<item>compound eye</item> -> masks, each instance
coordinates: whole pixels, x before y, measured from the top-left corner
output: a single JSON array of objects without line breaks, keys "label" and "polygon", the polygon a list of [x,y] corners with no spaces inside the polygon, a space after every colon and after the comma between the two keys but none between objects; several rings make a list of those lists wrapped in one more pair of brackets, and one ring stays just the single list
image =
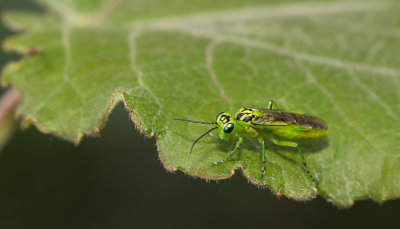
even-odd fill
[{"label": "compound eye", "polygon": [[226,133],[231,133],[232,132],[234,128],[234,124],[233,123],[229,123],[225,125],[223,131]]}]

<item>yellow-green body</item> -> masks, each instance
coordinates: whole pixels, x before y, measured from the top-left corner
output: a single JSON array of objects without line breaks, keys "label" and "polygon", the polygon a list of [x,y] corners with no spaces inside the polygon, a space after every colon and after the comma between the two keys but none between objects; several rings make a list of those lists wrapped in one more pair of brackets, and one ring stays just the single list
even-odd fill
[{"label": "yellow-green body", "polygon": [[[241,108],[233,117],[230,113],[224,112],[217,115],[216,122],[212,123],[204,123],[206,122],[179,119],[177,120],[206,124],[215,124],[216,126],[208,131],[197,139],[192,145],[191,152],[196,142],[214,129],[219,129],[219,139],[225,139],[232,136],[238,137],[238,141],[236,142],[236,146],[230,154],[224,159],[218,162],[213,163],[212,165],[223,163],[233,156],[240,147],[242,143],[244,134],[252,138],[256,138],[262,146],[262,177],[264,177],[265,171],[265,146],[263,136],[267,137],[270,141],[277,145],[297,148],[301,156],[303,165],[307,168],[303,153],[295,140],[320,138],[326,136],[328,131],[328,125],[322,120],[313,116],[307,115],[302,113],[285,111],[278,109],[274,109],[273,101],[271,99],[268,109],[262,108]],[[309,174],[312,178],[310,171],[306,170]]]},{"label": "yellow-green body", "polygon": [[255,108],[241,108],[234,116],[238,126],[238,131],[248,134],[251,138],[254,133],[253,128],[259,132],[269,132],[277,136],[288,140],[311,139],[320,138],[327,135],[328,128],[324,121],[312,116],[293,112],[287,112],[279,110]]}]

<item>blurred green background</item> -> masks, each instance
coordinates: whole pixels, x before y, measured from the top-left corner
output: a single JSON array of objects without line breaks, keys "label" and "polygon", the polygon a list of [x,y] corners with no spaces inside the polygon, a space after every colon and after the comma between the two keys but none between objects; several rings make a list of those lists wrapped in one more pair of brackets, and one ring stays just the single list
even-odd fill
[{"label": "blurred green background", "polygon": [[[277,197],[267,189],[260,189],[248,183],[239,172],[230,180],[217,182],[207,182],[187,176],[180,172],[172,174],[164,170],[158,158],[154,139],[146,138],[138,132],[121,104],[113,112],[100,137],[86,137],[77,148],[70,143],[50,135],[41,134],[33,127],[23,131],[19,130],[0,155],[0,228],[132,228],[137,227],[156,228],[179,228],[183,227],[194,228],[274,228],[301,228],[305,227],[340,228],[361,228],[392,227],[397,224],[397,217],[400,212],[400,200],[388,201],[383,206],[368,200],[358,202],[350,209],[337,209],[321,197],[307,202],[299,202]],[[27,0],[0,0],[0,11],[21,9],[40,11],[41,9]],[[8,61],[19,59],[17,54],[0,51],[0,66],[3,67]],[[0,39],[2,40],[13,33],[0,23]]]}]

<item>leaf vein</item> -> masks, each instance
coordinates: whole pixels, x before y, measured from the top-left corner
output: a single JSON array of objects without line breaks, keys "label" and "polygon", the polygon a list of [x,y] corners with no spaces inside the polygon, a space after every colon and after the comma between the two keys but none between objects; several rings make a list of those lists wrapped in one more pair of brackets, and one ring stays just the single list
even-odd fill
[{"label": "leaf vein", "polygon": [[214,39],[213,38],[206,48],[205,54],[206,62],[206,67],[209,74],[210,78],[214,85],[217,89],[222,100],[226,102],[228,105],[230,110],[232,110],[232,103],[228,98],[223,88],[219,82],[218,81],[217,76],[214,70],[213,69],[213,52],[215,48],[219,43],[219,41]]},{"label": "leaf vein", "polygon": [[397,69],[379,66],[371,66],[363,64],[340,60],[332,57],[308,54],[285,48],[268,43],[234,35],[226,36],[217,32],[213,31],[209,31],[198,29],[194,29],[193,27],[179,26],[175,26],[168,29],[174,29],[191,35],[197,37],[202,37],[210,39],[219,39],[220,41],[224,41],[229,42],[233,44],[240,45],[247,47],[257,48],[258,49],[271,52],[279,55],[291,58],[305,61],[316,64],[321,64],[341,69],[352,70],[357,70],[355,71],[374,73],[382,76],[391,77],[397,77],[400,75],[400,71]]},{"label": "leaf vein", "polygon": [[357,85],[363,90],[368,93],[372,100],[373,100],[377,103],[374,104],[380,106],[385,110],[388,115],[389,116],[396,121],[399,121],[399,119],[395,114],[390,106],[381,99],[380,99],[378,95],[365,84],[363,83],[355,76],[356,77],[351,77],[351,78],[356,85]]},{"label": "leaf vein", "polygon": [[81,100],[81,104],[79,108],[79,119],[78,136],[78,140],[82,135],[82,130],[84,125],[83,122],[84,112],[83,108],[84,108],[86,103],[85,99],[83,95],[79,90],[76,84],[70,79],[69,74],[72,62],[72,52],[70,38],[71,40],[71,28],[69,24],[65,22],[62,28],[62,43],[64,48],[65,58],[65,65],[63,71],[63,78],[64,82],[70,85],[71,87],[76,93],[80,99]]},{"label": "leaf vein", "polygon": [[319,15],[323,16],[340,13],[363,11],[373,11],[384,10],[388,7],[380,2],[369,2],[369,4],[365,4],[358,1],[350,1],[328,2],[323,3],[310,1],[310,2],[279,4],[271,6],[266,6],[250,7],[228,10],[222,10],[214,12],[200,13],[193,15],[185,15],[174,17],[165,17],[161,19],[151,20],[146,22],[134,23],[135,24],[144,24],[160,28],[170,28],[171,26],[184,25],[193,27],[200,24],[212,24],[216,22],[222,23],[238,21],[242,22],[244,21],[273,19],[277,18],[300,17],[304,17],[314,15]]},{"label": "leaf vein", "polygon": [[129,56],[130,60],[130,67],[132,71],[136,74],[138,81],[138,83],[139,87],[147,91],[152,97],[158,106],[158,110],[156,115],[154,115],[152,122],[152,131],[153,133],[156,128],[155,127],[156,122],[159,117],[161,117],[161,112],[163,108],[163,106],[161,103],[151,90],[144,84],[142,71],[138,68],[136,60],[136,51],[137,53],[136,46],[136,39],[139,34],[135,30],[131,30],[128,35]]},{"label": "leaf vein", "polygon": [[328,100],[332,105],[335,112],[337,112],[344,122],[348,128],[354,129],[354,130],[358,132],[361,137],[365,139],[367,143],[377,150],[383,155],[387,156],[391,154],[389,154],[378,147],[374,144],[372,142],[365,133],[360,128],[356,128],[345,115],[339,107],[335,101],[332,94],[322,85],[318,83],[318,82],[310,71],[303,65],[298,61],[297,62],[297,63],[300,68],[304,73],[308,81],[318,89]]},{"label": "leaf vein", "polygon": [[119,7],[124,0],[106,0],[103,4],[99,10],[93,17],[92,21],[92,25],[98,26],[99,25],[111,14]]}]

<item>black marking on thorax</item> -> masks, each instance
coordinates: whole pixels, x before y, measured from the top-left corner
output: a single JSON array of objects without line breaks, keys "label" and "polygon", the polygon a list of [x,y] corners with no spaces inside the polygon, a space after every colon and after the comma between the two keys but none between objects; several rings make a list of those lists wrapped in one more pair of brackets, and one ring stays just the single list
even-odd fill
[{"label": "black marking on thorax", "polygon": [[237,114],[236,120],[241,120],[241,117],[245,114],[243,113],[238,113],[238,116]]},{"label": "black marking on thorax", "polygon": [[244,108],[240,111],[241,112],[237,114],[236,119],[237,120],[245,122],[248,122],[252,120],[255,116],[254,114],[253,116],[253,111],[252,109]]},{"label": "black marking on thorax", "polygon": [[244,122],[248,122],[252,120],[255,116],[256,115],[250,115],[252,116],[248,116],[243,119]]}]

